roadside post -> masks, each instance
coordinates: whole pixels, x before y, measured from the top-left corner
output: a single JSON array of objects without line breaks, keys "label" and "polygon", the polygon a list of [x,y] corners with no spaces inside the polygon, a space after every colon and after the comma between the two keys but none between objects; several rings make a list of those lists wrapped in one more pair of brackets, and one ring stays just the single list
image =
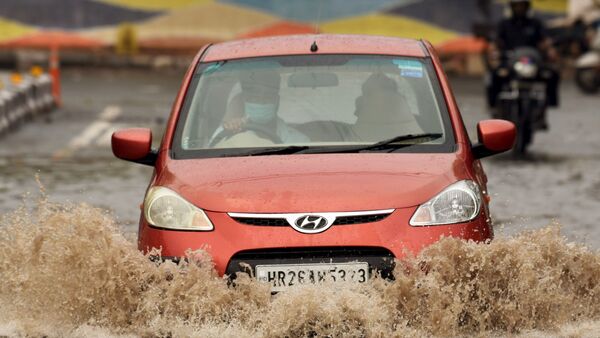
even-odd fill
[{"label": "roadside post", "polygon": [[50,53],[49,68],[49,72],[52,78],[52,92],[55,102],[56,106],[60,107],[62,102],[61,99],[60,73],[60,65],[58,47],[53,46]]}]

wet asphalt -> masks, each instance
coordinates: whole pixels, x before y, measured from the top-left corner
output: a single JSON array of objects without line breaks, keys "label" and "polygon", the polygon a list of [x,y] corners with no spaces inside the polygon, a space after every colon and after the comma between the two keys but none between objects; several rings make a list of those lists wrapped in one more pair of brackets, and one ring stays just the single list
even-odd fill
[{"label": "wet asphalt", "polygon": [[[0,137],[0,214],[9,212],[23,205],[32,208],[42,192],[36,180],[37,176],[50,200],[57,202],[82,202],[103,208],[113,214],[126,233],[133,236],[136,230],[140,203],[152,172],[152,167],[133,164],[115,159],[110,149],[110,134],[115,130],[128,127],[150,127],[154,132],[157,144],[183,76],[184,70],[129,70],[69,69],[63,71],[63,106],[50,114],[40,116],[8,134]],[[492,199],[491,207],[497,235],[502,236],[559,223],[563,233],[571,239],[586,243],[595,249],[600,247],[600,97],[581,94],[570,80],[564,80],[561,86],[562,102],[561,108],[549,111],[550,131],[536,134],[528,157],[516,161],[508,154],[482,160],[489,179],[489,188]],[[476,140],[476,125],[478,121],[488,118],[484,104],[482,79],[473,78],[453,78],[452,85],[471,138]]]}]

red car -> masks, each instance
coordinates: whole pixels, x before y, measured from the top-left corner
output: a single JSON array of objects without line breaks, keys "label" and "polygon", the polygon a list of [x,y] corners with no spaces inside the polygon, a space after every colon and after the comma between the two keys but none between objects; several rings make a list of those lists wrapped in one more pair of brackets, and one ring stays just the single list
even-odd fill
[{"label": "red car", "polygon": [[483,242],[494,237],[488,209],[489,197],[480,158],[511,149],[515,140],[514,124],[500,120],[481,121],[478,126],[479,143],[472,146],[447,79],[429,42],[385,37],[340,35],[303,35],[242,40],[206,46],[197,55],[187,73],[173,107],[159,150],[151,150],[152,136],[149,129],[129,129],[116,132],[112,139],[113,153],[119,158],[156,167],[145,197],[139,229],[139,249],[161,248],[163,258],[179,259],[190,249],[205,249],[212,255],[217,273],[232,276],[243,270],[272,285],[275,292],[293,285],[326,280],[364,282],[376,273],[390,278],[395,259],[414,254],[446,235]]}]

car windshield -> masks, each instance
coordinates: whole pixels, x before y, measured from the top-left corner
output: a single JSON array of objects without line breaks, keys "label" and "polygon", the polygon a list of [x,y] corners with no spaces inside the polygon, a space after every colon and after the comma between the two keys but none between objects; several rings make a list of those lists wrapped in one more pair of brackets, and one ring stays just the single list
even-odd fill
[{"label": "car windshield", "polygon": [[431,60],[422,58],[363,55],[302,55],[244,59],[200,64],[192,80],[177,127],[174,143],[174,153],[185,157],[230,155],[228,156],[261,154],[261,150],[272,150],[264,154],[275,154],[274,149],[337,151],[346,148],[355,151],[382,151],[381,144],[386,144],[385,151],[406,148],[437,146],[443,152],[442,146],[455,145],[448,115]]}]

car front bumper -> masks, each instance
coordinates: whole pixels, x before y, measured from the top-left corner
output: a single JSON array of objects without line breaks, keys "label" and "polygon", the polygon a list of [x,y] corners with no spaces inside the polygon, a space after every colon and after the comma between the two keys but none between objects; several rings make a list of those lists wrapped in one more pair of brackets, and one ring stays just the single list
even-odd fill
[{"label": "car front bumper", "polygon": [[[281,227],[248,225],[237,222],[226,213],[206,211],[215,228],[208,232],[182,231],[160,229],[149,226],[143,219],[140,224],[138,248],[146,253],[152,248],[160,248],[162,257],[184,257],[187,250],[204,250],[212,256],[218,275],[230,274],[245,270],[238,266],[240,262],[248,263],[252,267],[259,263],[278,264],[304,262],[308,263],[323,262],[354,261],[358,257],[362,257],[378,270],[387,271],[394,266],[385,263],[411,255],[416,255],[424,248],[434,243],[443,237],[454,237],[481,242],[494,238],[490,220],[483,211],[472,221],[458,224],[422,227],[409,226],[409,221],[417,207],[396,210],[386,218],[380,221],[371,223],[333,226],[326,231],[318,234],[307,234],[299,233],[290,226]],[[307,255],[302,255],[303,249]],[[388,253],[392,254],[391,260]]]}]

